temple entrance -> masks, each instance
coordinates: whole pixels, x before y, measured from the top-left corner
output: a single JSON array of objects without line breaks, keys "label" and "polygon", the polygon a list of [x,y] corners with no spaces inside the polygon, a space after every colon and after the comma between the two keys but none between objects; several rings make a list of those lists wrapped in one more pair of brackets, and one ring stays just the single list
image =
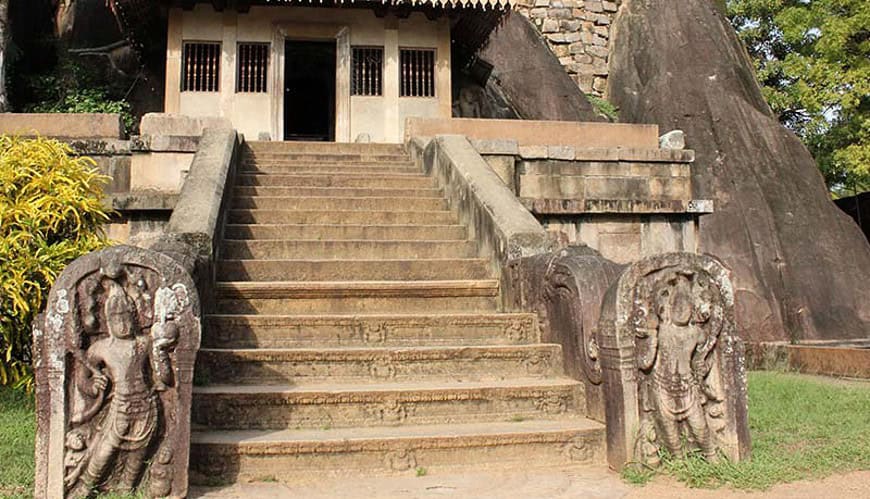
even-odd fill
[{"label": "temple entrance", "polygon": [[284,140],[335,141],[336,90],[336,41],[322,42],[300,41],[287,40],[285,48],[284,109]]}]

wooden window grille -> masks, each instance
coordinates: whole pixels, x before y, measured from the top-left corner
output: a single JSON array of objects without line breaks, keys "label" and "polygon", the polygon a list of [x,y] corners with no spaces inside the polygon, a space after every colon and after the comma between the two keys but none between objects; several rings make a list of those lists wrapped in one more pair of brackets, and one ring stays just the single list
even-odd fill
[{"label": "wooden window grille", "polygon": [[352,52],[352,79],[351,83],[352,91],[352,95],[359,96],[381,96],[383,89],[383,71],[384,49],[379,47],[353,47]]},{"label": "wooden window grille", "polygon": [[435,97],[435,69],[436,51],[432,49],[400,49],[400,97]]},{"label": "wooden window grille", "polygon": [[268,71],[269,65],[270,45],[267,43],[240,43],[238,47],[237,82],[237,92],[260,93],[267,93],[267,88]]},{"label": "wooden window grille", "polygon": [[220,79],[221,44],[212,42],[188,42],[183,45],[182,86],[182,91],[203,92],[218,92]]}]

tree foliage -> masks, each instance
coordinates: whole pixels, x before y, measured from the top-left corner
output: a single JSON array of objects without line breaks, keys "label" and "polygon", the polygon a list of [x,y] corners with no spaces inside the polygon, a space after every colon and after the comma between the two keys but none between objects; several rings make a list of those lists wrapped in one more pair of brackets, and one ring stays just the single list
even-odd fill
[{"label": "tree foliage", "polygon": [[49,139],[23,139],[0,135],[0,384],[29,388],[32,382],[31,355],[31,323],[42,307],[48,291],[67,264],[78,257],[108,245],[101,227],[109,218],[101,203],[106,178],[97,173],[94,162],[87,158],[74,158],[68,145]]},{"label": "tree foliage", "polygon": [[756,65],[757,74],[767,101],[782,123],[797,133],[812,152],[829,186],[835,194],[870,190],[870,3],[866,0],[727,0],[729,18],[739,33]]}]

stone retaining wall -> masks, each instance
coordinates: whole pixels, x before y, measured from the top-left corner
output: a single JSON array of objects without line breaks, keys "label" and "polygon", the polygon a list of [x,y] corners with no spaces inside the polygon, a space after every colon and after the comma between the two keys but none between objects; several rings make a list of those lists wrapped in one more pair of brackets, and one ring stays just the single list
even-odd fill
[{"label": "stone retaining wall", "polygon": [[517,12],[530,19],[542,34],[553,52],[584,93],[603,97],[607,84],[610,30],[612,21],[619,6],[619,0],[609,1],[601,0],[519,0],[514,7]]}]

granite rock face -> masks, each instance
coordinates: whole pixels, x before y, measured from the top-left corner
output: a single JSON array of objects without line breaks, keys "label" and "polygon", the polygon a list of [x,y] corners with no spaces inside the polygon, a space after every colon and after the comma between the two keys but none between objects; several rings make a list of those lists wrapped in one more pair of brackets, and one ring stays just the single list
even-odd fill
[{"label": "granite rock face", "polygon": [[595,112],[588,100],[560,63],[534,25],[520,14],[511,13],[503,20],[502,24],[490,37],[487,45],[478,56],[493,66],[491,84],[497,87],[496,93],[501,95],[519,118],[530,120],[591,121],[603,121]]},{"label": "granite rock face", "polygon": [[678,5],[669,0],[627,0],[622,3],[611,33],[609,99],[619,107],[622,122],[658,124],[664,130],[680,129],[686,132],[687,146],[697,152],[692,175],[696,198],[714,199],[716,212],[701,219],[701,250],[716,256],[733,270],[740,335],[747,340],[825,339],[867,337],[870,327],[870,248],[857,226],[832,203],[811,155],[797,137],[780,125],[764,101],[749,60],[732,27],[710,0],[686,0]]}]

